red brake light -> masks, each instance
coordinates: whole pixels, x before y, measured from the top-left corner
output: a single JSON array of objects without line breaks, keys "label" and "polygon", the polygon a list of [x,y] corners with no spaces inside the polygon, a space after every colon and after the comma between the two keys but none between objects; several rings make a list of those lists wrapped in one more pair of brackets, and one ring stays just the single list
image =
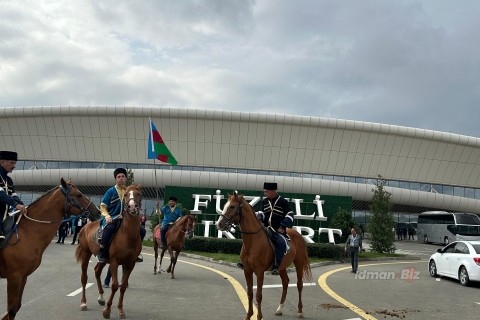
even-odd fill
[{"label": "red brake light", "polygon": [[475,261],[474,262],[479,266],[480,266],[480,258],[476,257],[472,259]]}]

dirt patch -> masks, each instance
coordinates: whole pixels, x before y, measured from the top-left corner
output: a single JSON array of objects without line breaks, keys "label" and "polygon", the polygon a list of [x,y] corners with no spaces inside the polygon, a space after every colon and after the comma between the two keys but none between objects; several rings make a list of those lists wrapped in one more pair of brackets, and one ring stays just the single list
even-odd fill
[{"label": "dirt patch", "polygon": [[398,318],[402,318],[400,319],[406,318],[406,315],[412,313],[419,313],[420,311],[421,310],[409,309],[397,309],[389,310],[383,309],[385,310],[375,310],[375,313],[382,315],[387,316]]},{"label": "dirt patch", "polygon": [[319,306],[324,309],[328,310],[333,309],[346,309],[348,308],[342,305],[332,304],[326,303],[324,304],[320,304]]}]

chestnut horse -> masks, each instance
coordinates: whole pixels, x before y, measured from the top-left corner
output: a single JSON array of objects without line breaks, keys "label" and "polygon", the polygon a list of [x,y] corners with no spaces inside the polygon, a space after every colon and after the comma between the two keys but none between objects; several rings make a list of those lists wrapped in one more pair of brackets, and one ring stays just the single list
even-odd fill
[{"label": "chestnut horse", "polygon": [[[235,191],[233,195],[229,196],[228,200],[224,207],[223,211],[216,224],[218,230],[224,231],[229,229],[235,224],[239,224],[243,240],[243,244],[240,256],[244,267],[244,273],[247,285],[248,305],[248,310],[245,319],[250,319],[253,314],[253,273],[255,273],[257,280],[257,288],[256,299],[258,312],[257,317],[258,320],[263,318],[261,306],[262,300],[262,290],[264,279],[264,273],[273,265],[274,259],[274,253],[269,241],[267,233],[263,225],[257,218],[252,207],[244,198]],[[276,311],[275,315],[282,315],[288,287],[289,279],[286,268],[293,262],[295,266],[297,277],[297,288],[299,298],[297,316],[302,319],[303,315],[302,293],[303,285],[303,281],[307,280],[311,281],[311,270],[307,250],[304,239],[296,230],[288,228],[287,233],[290,238],[290,251],[283,257],[282,262],[279,268],[279,273],[282,283],[283,289],[279,306]]]},{"label": "chestnut horse", "polygon": [[177,259],[183,247],[187,234],[190,240],[193,236],[196,222],[196,216],[188,214],[176,220],[171,228],[167,231],[166,238],[167,243],[165,248],[161,250],[160,263],[157,270],[158,249],[160,244],[159,231],[161,224],[155,225],[154,231],[153,244],[155,255],[154,274],[161,273],[161,265],[165,251],[168,249],[170,256],[170,264],[166,271],[167,273],[171,273],[171,279],[175,278],[174,271]]},{"label": "chestnut horse", "polygon": [[8,308],[7,314],[1,320],[14,319],[21,306],[21,302],[25,285],[27,281],[27,277],[35,271],[41,263],[43,253],[51,242],[62,220],[70,215],[86,214],[92,221],[100,218],[100,212],[96,206],[69,181],[65,182],[62,177],[60,185],[52,189],[29,205],[26,214],[19,216],[17,228],[18,233],[13,235],[8,244],[0,250],[0,278],[7,278],[7,286]]},{"label": "chestnut horse", "polygon": [[[103,318],[110,319],[111,307],[115,293],[119,289],[118,274],[118,265],[123,265],[123,272],[118,303],[118,313],[120,318],[125,318],[125,313],[123,309],[123,302],[124,294],[128,285],[128,279],[135,266],[136,260],[141,251],[142,245],[140,235],[141,188],[139,184],[126,187],[124,203],[123,221],[113,237],[108,250],[109,254],[107,261],[110,265],[110,270],[112,277],[111,293],[103,312]],[[88,277],[87,273],[90,258],[92,254],[97,255],[100,246],[94,241],[94,236],[99,227],[100,221],[88,224],[79,232],[79,242],[75,254],[77,262],[81,262],[81,282],[82,286],[81,311],[87,310],[86,297],[86,286]],[[97,300],[100,305],[105,305],[105,301],[103,297],[104,292],[101,282],[101,273],[106,264],[98,262],[94,268],[99,296]]]}]

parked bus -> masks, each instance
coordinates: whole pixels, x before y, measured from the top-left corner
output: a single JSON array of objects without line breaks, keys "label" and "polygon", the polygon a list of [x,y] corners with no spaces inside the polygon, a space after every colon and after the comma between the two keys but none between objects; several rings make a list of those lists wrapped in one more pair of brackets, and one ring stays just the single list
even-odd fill
[{"label": "parked bus", "polygon": [[478,215],[470,213],[453,213],[442,211],[428,211],[418,215],[417,232],[418,241],[421,241],[425,243],[441,243],[446,245],[453,241],[460,240],[480,240],[480,218]]}]

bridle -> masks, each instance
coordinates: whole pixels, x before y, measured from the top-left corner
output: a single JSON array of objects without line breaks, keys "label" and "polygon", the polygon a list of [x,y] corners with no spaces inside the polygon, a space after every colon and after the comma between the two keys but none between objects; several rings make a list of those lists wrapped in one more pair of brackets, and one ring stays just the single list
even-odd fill
[{"label": "bridle", "polygon": [[[177,226],[177,224],[176,222],[173,226],[180,232],[183,233],[187,236],[188,234],[189,238],[192,238],[194,231],[194,227],[190,229],[189,227],[190,225],[189,220],[192,219],[193,221],[193,218],[189,216],[187,216],[186,220],[184,223],[185,227],[185,231],[181,229],[181,228]],[[191,224],[194,225],[194,223]]]},{"label": "bridle", "polygon": [[[223,218],[227,220],[226,226],[225,230],[233,228],[236,228],[235,223],[232,218],[238,216],[239,218],[238,223],[241,224],[243,217],[243,201],[240,200],[236,206],[237,207],[235,212],[231,218],[227,217],[223,212],[219,215],[223,217]],[[260,224],[260,228],[256,231],[253,232],[249,231],[242,231],[240,228],[240,233],[243,234],[256,234],[261,231],[263,227],[261,223]]]},{"label": "bridle", "polygon": [[[62,192],[65,198],[64,205],[64,218],[70,217],[71,213],[70,211],[72,207],[74,207],[80,210],[82,214],[87,215],[85,216],[90,217],[91,213],[88,209],[92,205],[92,201],[90,200],[88,205],[85,209],[75,198],[71,197],[69,193],[72,188],[71,184],[66,188],[61,185],[60,184],[59,188]],[[48,221],[40,220],[32,218],[27,215],[28,211],[22,215],[30,221],[47,224],[58,223],[58,221]],[[20,216],[16,223],[20,220],[21,216]]]},{"label": "bridle", "polygon": [[141,199],[138,204],[135,201],[134,192],[133,190],[129,190],[128,195],[129,195],[128,199],[125,199],[125,204],[126,204],[125,208],[125,212],[133,216],[137,216],[140,213],[141,209]]}]

